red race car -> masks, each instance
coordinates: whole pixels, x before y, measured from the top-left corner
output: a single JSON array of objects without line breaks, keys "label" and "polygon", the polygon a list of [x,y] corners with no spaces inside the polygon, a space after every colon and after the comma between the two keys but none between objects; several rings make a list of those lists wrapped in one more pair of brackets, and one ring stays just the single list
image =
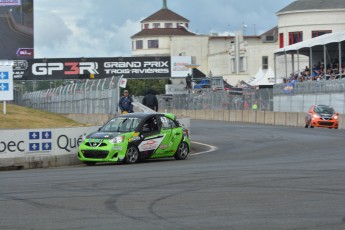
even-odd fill
[{"label": "red race car", "polygon": [[308,111],[306,116],[305,119],[305,128],[311,127],[309,128],[320,127],[330,128],[338,129],[338,126],[339,122],[338,121],[339,113],[335,111],[332,107],[325,105],[312,105]]}]

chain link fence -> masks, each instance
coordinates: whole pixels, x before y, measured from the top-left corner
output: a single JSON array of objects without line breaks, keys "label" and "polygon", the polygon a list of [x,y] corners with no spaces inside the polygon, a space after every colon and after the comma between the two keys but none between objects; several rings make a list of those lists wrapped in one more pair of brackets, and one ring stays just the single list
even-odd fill
[{"label": "chain link fence", "polygon": [[118,95],[117,84],[119,77],[114,77],[110,78],[106,78],[98,80],[87,80],[84,82],[76,82],[55,88],[39,91],[24,93],[19,101],[19,104],[24,106],[48,111],[56,113],[61,113],[68,114],[66,113],[87,114],[115,114],[117,110],[117,99]]},{"label": "chain link fence", "polygon": [[165,109],[175,109],[198,110],[246,110],[253,109],[269,111],[273,111],[273,98],[272,89],[246,89],[236,94],[229,93],[228,91],[199,91],[196,93],[176,95],[172,95],[169,97],[160,97],[160,108]]},{"label": "chain link fence", "polygon": [[316,104],[323,104],[331,106],[339,113],[345,114],[345,78],[340,80],[316,81],[311,81],[291,83],[274,85],[273,92],[274,98],[273,102],[274,106],[274,111],[279,112],[305,112],[309,109],[311,105]]},{"label": "chain link fence", "polygon": [[[225,91],[199,90],[195,93],[171,95],[158,95],[160,111],[174,109],[197,110],[249,110],[253,109],[261,111],[290,112],[306,112],[312,104],[325,104],[331,106],[340,113],[345,114],[345,80],[335,80],[333,81],[322,81],[300,82],[285,84],[278,84],[271,88],[256,89],[250,88],[245,88],[240,91]],[[77,82],[63,86],[46,90],[24,93],[18,103],[19,104],[25,106],[57,113],[72,114],[117,114],[118,96],[117,83],[120,77],[114,77],[97,80],[88,80],[84,82]],[[133,97],[136,102],[141,102],[142,96]]]}]

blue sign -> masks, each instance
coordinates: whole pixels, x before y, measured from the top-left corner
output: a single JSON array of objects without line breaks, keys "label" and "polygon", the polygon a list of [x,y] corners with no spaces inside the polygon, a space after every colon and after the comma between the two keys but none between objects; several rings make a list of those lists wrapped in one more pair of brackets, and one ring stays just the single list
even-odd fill
[{"label": "blue sign", "polygon": [[52,132],[50,131],[46,131],[42,132],[42,139],[52,139]]},{"label": "blue sign", "polygon": [[9,73],[7,72],[0,72],[0,80],[8,80],[9,78]]},{"label": "blue sign", "polygon": [[29,143],[29,150],[33,152],[34,151],[51,151],[52,149],[52,142],[48,142],[46,141],[51,141],[52,137],[52,131],[44,131],[40,132],[34,131],[33,132],[29,132],[29,139],[30,141],[34,141],[34,143]]},{"label": "blue sign", "polygon": [[35,140],[40,139],[40,133],[38,132],[29,132],[29,139],[31,140]]},{"label": "blue sign", "polygon": [[9,91],[9,83],[0,83],[0,91]]},{"label": "blue sign", "polygon": [[38,143],[29,143],[29,151],[40,151],[40,144]]},{"label": "blue sign", "polygon": [[52,150],[52,143],[50,142],[45,142],[43,143],[42,144],[42,151],[48,151]]}]

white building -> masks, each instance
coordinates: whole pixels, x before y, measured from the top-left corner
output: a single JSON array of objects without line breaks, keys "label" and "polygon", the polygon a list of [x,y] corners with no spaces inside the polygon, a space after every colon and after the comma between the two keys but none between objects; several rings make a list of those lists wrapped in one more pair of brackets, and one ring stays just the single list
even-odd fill
[{"label": "white building", "polygon": [[234,85],[240,80],[248,81],[253,76],[261,69],[265,70],[273,67],[273,55],[274,51],[277,47],[277,28],[274,28],[260,36],[242,36],[240,31],[236,36],[201,35],[191,32],[188,28],[189,20],[168,9],[166,0],[163,0],[163,7],[158,11],[141,21],[141,31],[132,36],[132,56],[191,56],[193,64],[201,65],[197,68],[206,75],[223,76],[230,84]]},{"label": "white building", "polygon": [[[282,48],[293,44],[311,39],[327,33],[333,33],[345,30],[345,0],[299,0],[294,2],[277,12],[278,20],[279,40],[279,44],[278,48]],[[288,55],[285,61],[285,57],[281,56],[277,58],[277,78],[283,78],[289,73],[295,73],[299,72],[307,66],[310,67],[311,64],[315,64],[323,58],[322,54],[318,56],[314,55],[313,60],[309,60],[308,56],[292,54],[294,55]],[[285,62],[287,62],[288,69],[285,71]],[[296,64],[299,58],[300,63]],[[331,59],[333,57],[327,57]]]},{"label": "white building", "polygon": [[[189,20],[168,9],[166,0],[163,0],[163,7],[155,13],[141,21],[141,31],[131,37],[132,41],[132,56],[191,56],[193,64],[201,65],[197,68],[206,75],[223,76],[229,84],[234,85],[240,80],[251,82],[261,82],[254,79],[272,72],[273,69],[277,70],[277,75],[274,81],[271,76],[268,81],[271,85],[275,81],[280,82],[282,77],[286,77],[285,64],[287,61],[281,57],[278,58],[275,67],[274,54],[278,48],[289,45],[327,33],[339,31],[345,29],[345,0],[298,0],[294,2],[277,12],[278,20],[278,26],[259,36],[242,36],[241,30],[234,36],[218,36],[217,34],[205,35],[196,34],[188,30]],[[294,62],[297,60],[292,58],[288,62]],[[299,71],[292,68],[290,72]],[[307,58],[304,58],[308,64]]]}]

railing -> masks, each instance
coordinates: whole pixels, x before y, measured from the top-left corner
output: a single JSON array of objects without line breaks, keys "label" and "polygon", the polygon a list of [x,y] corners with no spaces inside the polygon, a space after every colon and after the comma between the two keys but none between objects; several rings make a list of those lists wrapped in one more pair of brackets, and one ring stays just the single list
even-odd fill
[{"label": "railing", "polygon": [[[250,88],[245,88],[240,91],[231,90],[227,91],[221,90],[217,91],[207,90],[200,90],[186,94],[168,95],[158,95],[160,111],[175,109],[194,110],[250,110],[284,112],[306,112],[312,104],[324,104],[333,106],[337,112],[345,114],[345,80],[336,80],[332,81],[308,82],[295,83],[291,86],[286,84],[278,84],[271,88],[256,89]],[[117,86],[118,78],[113,77],[99,80],[88,80],[85,82],[78,82],[60,87],[47,90],[25,93],[19,103],[20,104],[26,106],[58,113],[81,114],[116,114],[117,110],[118,98]],[[137,102],[141,102],[142,96],[133,97]]]}]

